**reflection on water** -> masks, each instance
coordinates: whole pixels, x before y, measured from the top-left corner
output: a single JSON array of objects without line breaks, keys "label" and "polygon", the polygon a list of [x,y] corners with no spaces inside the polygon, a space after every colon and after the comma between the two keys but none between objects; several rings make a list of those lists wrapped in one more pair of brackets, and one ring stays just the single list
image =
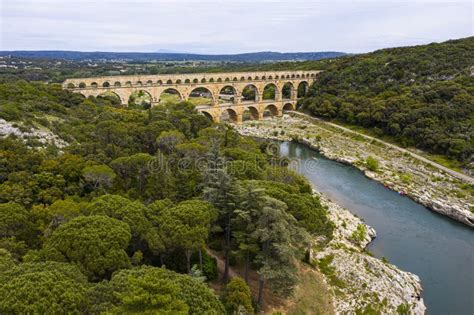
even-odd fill
[{"label": "reflection on water", "polygon": [[474,231],[470,228],[445,217],[432,212],[411,200],[398,194],[367,178],[356,168],[326,159],[314,151],[300,144],[284,142],[280,146],[281,154],[298,161],[297,170],[308,178],[317,190],[323,193],[329,198],[362,218],[377,231],[377,237],[368,249],[378,257],[385,257],[400,268],[417,274],[421,279],[424,290],[423,295],[429,314],[474,314]]}]

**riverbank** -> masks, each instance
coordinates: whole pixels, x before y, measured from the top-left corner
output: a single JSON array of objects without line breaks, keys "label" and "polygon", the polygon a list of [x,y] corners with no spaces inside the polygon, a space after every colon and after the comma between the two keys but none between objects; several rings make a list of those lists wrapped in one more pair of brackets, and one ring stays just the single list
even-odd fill
[{"label": "riverbank", "polygon": [[[312,120],[308,118],[286,115],[282,117],[259,121],[248,121],[234,127],[242,135],[282,141],[295,140],[318,151],[324,156],[330,159],[354,166],[362,171],[366,176],[383,184],[388,188],[407,196],[430,209],[474,228],[474,198],[472,185],[457,178],[452,175],[410,155],[379,142],[349,132],[345,132],[323,122]],[[367,162],[368,156],[375,159],[377,166],[370,171]]]},{"label": "riverbank", "polygon": [[328,208],[329,217],[335,225],[333,238],[327,245],[323,242],[318,246],[311,257],[313,263],[325,276],[328,284],[331,288],[334,295],[333,303],[336,313],[343,314],[353,313],[358,311],[364,313],[372,311],[383,314],[392,314],[404,311],[408,314],[425,314],[426,307],[421,296],[422,289],[419,277],[411,273],[400,270],[395,266],[384,260],[377,259],[365,250],[366,246],[376,237],[376,231],[347,210],[332,202],[317,192],[313,192],[319,196],[322,204]]}]

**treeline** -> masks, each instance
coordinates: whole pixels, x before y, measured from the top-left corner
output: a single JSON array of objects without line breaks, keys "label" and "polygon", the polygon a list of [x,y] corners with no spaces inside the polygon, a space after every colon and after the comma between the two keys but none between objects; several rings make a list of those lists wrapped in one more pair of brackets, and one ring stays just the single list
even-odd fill
[{"label": "treeline", "polygon": [[388,135],[404,146],[413,146],[433,153],[442,154],[466,163],[472,162],[474,150],[473,134],[474,108],[474,37],[445,42],[444,43],[402,48],[386,49],[367,54],[341,58],[329,65],[310,90],[308,97],[301,102],[302,109],[320,117],[338,120],[372,129],[379,135]]},{"label": "treeline", "polygon": [[[47,128],[69,143],[63,148],[43,144],[39,139],[10,136],[0,139],[0,313],[124,313],[133,312],[187,314],[253,312],[263,307],[266,288],[282,296],[290,296],[298,280],[298,261],[302,259],[313,237],[331,238],[333,226],[327,217],[327,211],[311,193],[311,187],[304,178],[289,170],[281,158],[267,153],[266,146],[240,136],[226,126],[213,124],[186,102],[144,110],[114,107],[107,99],[82,97],[63,90],[58,86],[16,81],[0,84],[0,117],[15,124],[22,130]],[[246,282],[251,271],[259,274],[259,294],[252,296]],[[210,254],[210,248],[222,255],[226,266],[224,273],[219,276],[215,257]],[[207,281],[223,281],[226,285],[219,295],[207,287]],[[243,279],[229,277],[231,267],[243,270]]]}]

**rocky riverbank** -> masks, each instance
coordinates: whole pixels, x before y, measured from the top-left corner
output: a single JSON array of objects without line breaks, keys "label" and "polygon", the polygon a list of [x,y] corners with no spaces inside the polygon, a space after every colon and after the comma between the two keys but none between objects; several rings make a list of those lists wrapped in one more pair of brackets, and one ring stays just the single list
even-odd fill
[{"label": "rocky riverbank", "polygon": [[[474,228],[474,197],[472,184],[464,182],[449,174],[411,156],[387,146],[380,142],[367,139],[358,135],[337,129],[322,122],[310,121],[305,118],[286,115],[282,117],[259,121],[248,121],[234,127],[241,135],[284,141],[295,140],[317,150],[327,158],[357,167],[368,177],[380,182],[391,189],[409,197],[432,210],[452,218]],[[368,157],[375,161],[376,167],[369,165]]]},{"label": "rocky riverbank", "polygon": [[426,310],[421,294],[422,288],[418,276],[401,270],[386,261],[375,258],[364,249],[376,235],[375,230],[367,225],[360,219],[345,209],[319,195],[323,205],[327,206],[330,218],[336,225],[333,238],[328,244],[322,243],[315,251],[312,260],[326,277],[328,283],[334,293],[334,308],[338,314],[352,314],[357,311],[364,313],[372,311],[383,314],[393,314],[405,312],[407,314],[424,314]]}]

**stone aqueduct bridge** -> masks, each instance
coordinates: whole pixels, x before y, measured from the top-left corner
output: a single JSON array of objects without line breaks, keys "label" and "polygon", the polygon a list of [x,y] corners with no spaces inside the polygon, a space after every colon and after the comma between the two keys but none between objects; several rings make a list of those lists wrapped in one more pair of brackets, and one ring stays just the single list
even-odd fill
[{"label": "stone aqueduct bridge", "polygon": [[[158,104],[162,93],[171,92],[179,95],[181,100],[188,100],[192,92],[200,87],[208,90],[208,94],[212,101],[210,105],[199,105],[196,109],[216,122],[220,121],[222,115],[226,113],[231,120],[237,123],[242,122],[243,113],[248,110],[253,119],[262,119],[264,112],[269,112],[273,115],[280,116],[284,110],[292,110],[296,109],[298,87],[303,83],[306,90],[315,80],[320,71],[269,71],[265,72],[241,72],[152,75],[113,76],[67,79],[63,84],[63,88],[79,93],[85,96],[99,96],[105,93],[114,93],[120,100],[125,106],[133,92],[142,91],[150,95],[152,102],[152,106]],[[242,93],[246,87],[251,87],[255,92],[255,99],[250,101],[243,99]],[[263,90],[270,85],[274,85],[275,97],[269,100],[263,98]],[[233,90],[233,95],[222,98],[222,90]],[[283,95],[284,87],[291,90],[290,95]]]}]

